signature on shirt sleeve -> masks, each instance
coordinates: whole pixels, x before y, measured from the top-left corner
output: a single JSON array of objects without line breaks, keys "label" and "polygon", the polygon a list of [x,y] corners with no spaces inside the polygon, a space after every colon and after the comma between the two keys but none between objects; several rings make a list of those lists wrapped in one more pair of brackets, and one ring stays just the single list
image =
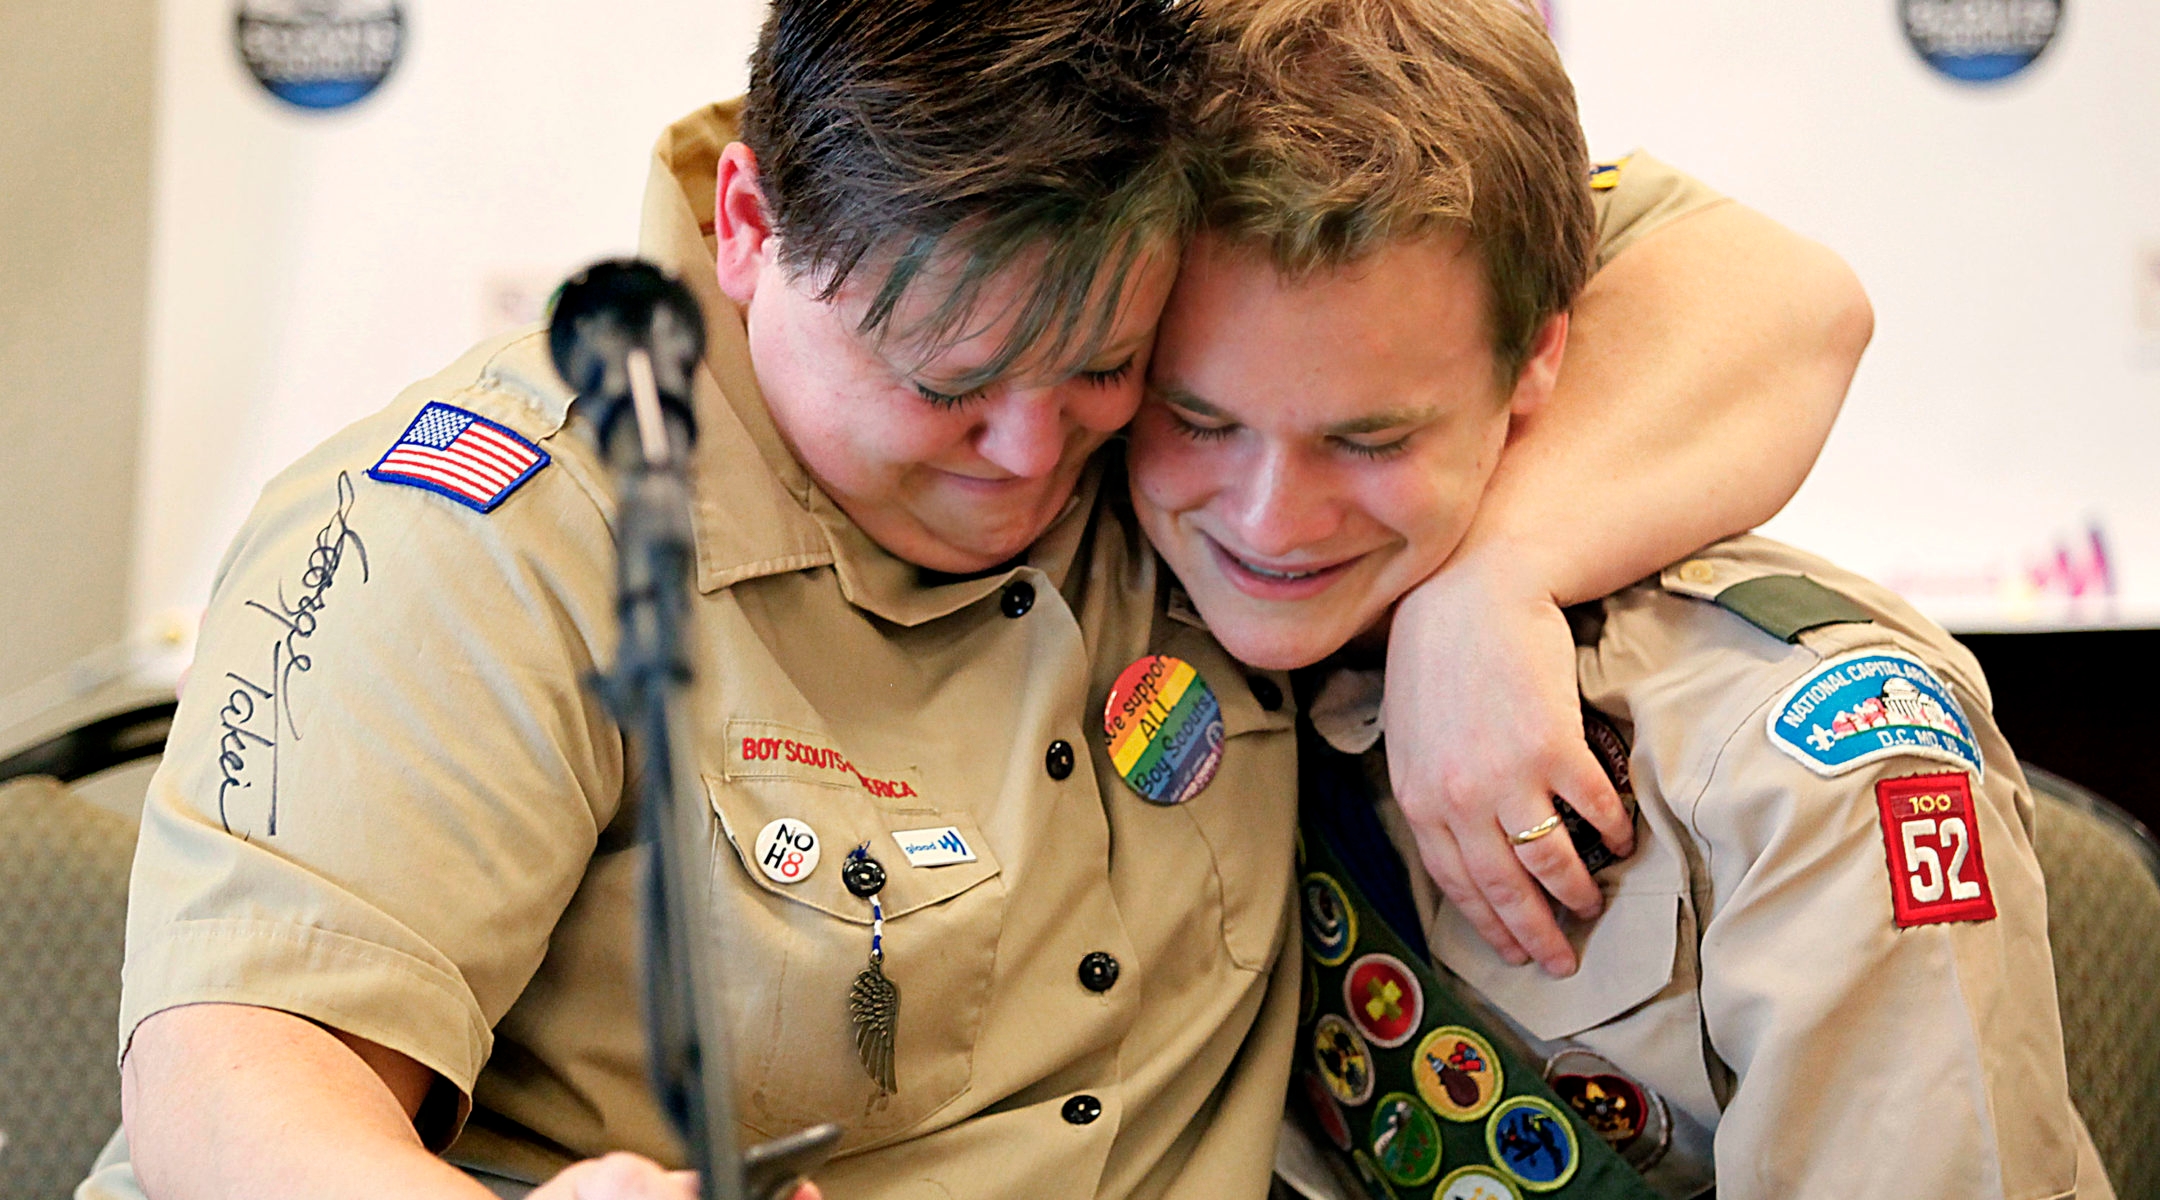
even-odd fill
[{"label": "signature on shirt sleeve", "polygon": [[249,599],[244,605],[268,616],[282,632],[268,647],[268,671],[252,676],[232,670],[223,677],[231,685],[220,712],[218,813],[224,830],[233,833],[229,803],[235,790],[248,793],[260,782],[268,796],[266,835],[275,837],[278,827],[278,755],[280,743],[303,739],[292,711],[292,688],[296,676],[307,674],[315,663],[306,646],[318,630],[332,589],[351,554],[364,584],[369,576],[365,542],[349,520],[357,496],[349,474],[341,471],[337,479],[335,512],[317,532],[297,588],[290,596],[284,580],[279,582],[273,604]]}]

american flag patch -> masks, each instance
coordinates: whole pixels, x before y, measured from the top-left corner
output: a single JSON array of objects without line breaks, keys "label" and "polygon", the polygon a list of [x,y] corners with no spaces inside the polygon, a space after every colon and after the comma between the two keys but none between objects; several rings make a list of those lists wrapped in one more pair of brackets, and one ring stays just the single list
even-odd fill
[{"label": "american flag patch", "polygon": [[550,461],[550,456],[538,446],[501,425],[454,406],[433,402],[424,407],[401,437],[367,474],[379,482],[409,485],[436,492],[483,513],[493,509]]}]

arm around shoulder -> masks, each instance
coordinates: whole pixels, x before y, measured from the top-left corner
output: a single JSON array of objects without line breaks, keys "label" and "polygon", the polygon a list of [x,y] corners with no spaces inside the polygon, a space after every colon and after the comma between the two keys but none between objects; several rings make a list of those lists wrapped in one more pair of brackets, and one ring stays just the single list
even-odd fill
[{"label": "arm around shoulder", "polygon": [[1549,401],[1517,422],[1473,524],[1450,563],[1406,596],[1395,618],[1389,651],[1388,728],[1420,735],[1389,740],[1395,790],[1419,831],[1427,870],[1495,947],[1513,962],[1532,956],[1559,975],[1574,963],[1540,887],[1586,918],[1598,910],[1598,891],[1562,838],[1514,849],[1501,834],[1535,825],[1546,796],[1560,795],[1599,828],[1610,848],[1625,854],[1633,832],[1582,740],[1569,639],[1557,607],[1606,595],[1711,542],[1745,530],[1774,514],[1796,491],[1820,451],[1872,329],[1872,312],[1855,276],[1834,253],[1737,204],[1714,202],[1656,226],[1624,229],[1625,248],[1595,275],[1575,308],[1566,357]]},{"label": "arm around shoulder", "polygon": [[1594,276],[1575,308],[1566,360],[1550,403],[1518,424],[1460,556],[1470,559],[1492,548],[1522,562],[1563,606],[1608,594],[1715,540],[1744,531],[1775,514],[1797,490],[1824,444],[1873,329],[1873,312],[1855,274],[1835,253],[1738,204],[1722,203],[1698,210],[1643,237]]}]

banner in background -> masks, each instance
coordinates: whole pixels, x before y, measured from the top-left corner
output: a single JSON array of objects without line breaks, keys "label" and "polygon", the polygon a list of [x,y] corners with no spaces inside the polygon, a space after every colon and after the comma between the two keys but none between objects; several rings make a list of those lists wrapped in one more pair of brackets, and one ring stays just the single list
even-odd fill
[{"label": "banner in background", "polygon": [[1828,5],[1735,5],[1703,0],[1562,4],[1559,29],[1595,153],[1609,158],[1639,145],[1839,252],[1860,274],[1876,309],[1876,333],[1825,455],[1793,504],[1764,530],[1889,584],[1950,628],[1969,631],[2160,625],[2160,401],[2160,199],[2160,102],[2149,66],[2160,49],[2160,7],[2035,0],[1874,0]]},{"label": "banner in background", "polygon": [[[1575,73],[1594,151],[1609,158],[1641,145],[1840,252],[1862,275],[1878,312],[1876,337],[1824,459],[1792,507],[1767,530],[1886,582],[1956,629],[2160,623],[2160,351],[2160,202],[2160,110],[2149,80],[2160,41],[2160,5],[2064,5],[2057,0],[1865,0],[1833,5],[1758,5],[1709,0],[1542,3]],[[192,627],[222,552],[265,480],[308,447],[446,365],[478,338],[538,317],[546,295],[571,268],[632,249],[652,138],[691,107],[738,93],[762,8],[751,2],[660,0],[625,7],[542,0],[515,5],[409,0],[164,0],[147,404],[132,610],[141,629]],[[1990,54],[2021,60],[1984,87],[1970,82]]]},{"label": "banner in background", "polygon": [[652,142],[666,125],[696,107],[740,92],[763,6],[732,0],[651,0],[630,6],[535,0],[512,4],[441,0],[194,0],[162,0],[146,403],[131,610],[139,636],[194,627],[220,557],[266,480],[314,444],[446,366],[478,339],[541,318],[543,303],[566,273],[599,257],[633,252]]}]

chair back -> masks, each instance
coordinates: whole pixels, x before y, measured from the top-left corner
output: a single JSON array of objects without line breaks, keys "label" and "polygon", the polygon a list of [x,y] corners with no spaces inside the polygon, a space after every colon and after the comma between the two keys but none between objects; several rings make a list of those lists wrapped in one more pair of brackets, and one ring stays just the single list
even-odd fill
[{"label": "chair back", "polygon": [[70,1194],[120,1120],[117,1029],[128,881],[137,827],[125,818],[75,796],[51,776],[23,776],[0,784],[0,1082],[0,1200],[46,1200]]},{"label": "chair back", "polygon": [[2160,849],[2149,832],[2115,805],[2057,776],[2028,765],[2024,767],[2037,803],[2036,850],[2048,885],[2048,917],[2071,1093],[2120,1197],[2160,1197]]}]

